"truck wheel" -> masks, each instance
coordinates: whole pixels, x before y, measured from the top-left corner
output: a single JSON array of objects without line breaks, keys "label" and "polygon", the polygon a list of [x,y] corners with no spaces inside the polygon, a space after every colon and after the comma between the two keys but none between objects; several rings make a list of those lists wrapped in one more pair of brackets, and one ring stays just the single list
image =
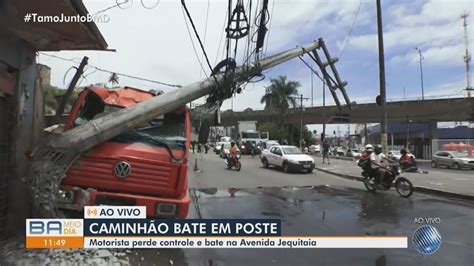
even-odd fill
[{"label": "truck wheel", "polygon": [[283,171],[286,173],[289,173],[290,171],[289,166],[287,162],[284,162],[282,166],[283,167]]},{"label": "truck wheel", "polygon": [[264,168],[269,168],[269,166],[268,162],[266,158],[264,158],[263,157],[262,162]]}]

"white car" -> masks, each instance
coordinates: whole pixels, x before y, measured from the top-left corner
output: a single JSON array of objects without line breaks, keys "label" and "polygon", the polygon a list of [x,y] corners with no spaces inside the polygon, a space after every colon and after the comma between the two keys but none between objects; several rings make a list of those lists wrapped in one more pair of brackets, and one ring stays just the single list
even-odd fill
[{"label": "white car", "polygon": [[346,156],[349,157],[356,158],[360,158],[361,154],[358,149],[349,149],[348,151],[347,149]]},{"label": "white car", "polygon": [[[387,156],[392,159],[398,161],[400,160],[401,156],[401,154],[399,150],[392,150],[388,152]],[[414,159],[416,159],[416,157],[412,154],[410,153],[406,154],[410,156]]]},{"label": "white car", "polygon": [[271,165],[274,165],[283,168],[284,172],[297,171],[304,171],[310,173],[312,172],[315,166],[314,159],[311,157],[305,154],[298,148],[294,146],[278,145],[270,148],[270,150],[265,150],[262,152],[261,161],[264,167],[267,168]]},{"label": "white car", "polygon": [[218,141],[220,142],[217,142],[214,148],[214,152],[217,154],[220,154],[220,149],[221,151],[222,144],[226,143],[224,142]]},{"label": "white car", "polygon": [[311,145],[309,148],[309,153],[312,154],[317,154],[321,153],[321,146],[319,145]]}]

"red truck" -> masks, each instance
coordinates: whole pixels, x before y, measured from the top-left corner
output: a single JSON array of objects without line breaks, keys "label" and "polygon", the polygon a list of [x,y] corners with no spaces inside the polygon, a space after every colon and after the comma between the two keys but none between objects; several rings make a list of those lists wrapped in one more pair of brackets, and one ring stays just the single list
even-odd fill
[{"label": "red truck", "polygon": [[[85,205],[100,205],[147,206],[147,217],[165,217],[186,218],[191,200],[188,193],[187,165],[189,153],[191,128],[189,111],[185,106],[125,132],[97,146],[82,154],[67,171],[65,177],[62,181],[56,205],[62,211],[82,211]],[[129,107],[153,97],[161,97],[152,93],[129,87],[114,89],[99,87],[88,87],[81,93],[72,108],[64,129],[66,131],[72,128],[77,127],[91,120],[123,108]]]}]

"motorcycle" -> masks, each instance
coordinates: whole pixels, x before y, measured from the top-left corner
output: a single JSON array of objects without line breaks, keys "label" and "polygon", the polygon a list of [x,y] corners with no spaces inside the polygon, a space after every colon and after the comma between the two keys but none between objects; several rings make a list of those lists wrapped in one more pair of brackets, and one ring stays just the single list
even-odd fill
[{"label": "motorcycle", "polygon": [[393,164],[386,167],[387,173],[384,178],[384,180],[381,184],[375,176],[375,172],[366,170],[361,174],[364,178],[363,183],[367,190],[373,192],[377,190],[388,190],[394,187],[399,195],[403,197],[410,197],[412,194],[414,189],[412,184],[407,178],[400,176],[401,172],[398,166]]},{"label": "motorcycle", "polygon": [[241,155],[239,151],[234,158],[235,159],[231,159],[229,154],[228,156],[227,154],[225,161],[224,160],[226,167],[227,165],[227,169],[232,169],[230,168],[235,167],[236,170],[239,171],[241,170],[241,163],[240,161]]}]

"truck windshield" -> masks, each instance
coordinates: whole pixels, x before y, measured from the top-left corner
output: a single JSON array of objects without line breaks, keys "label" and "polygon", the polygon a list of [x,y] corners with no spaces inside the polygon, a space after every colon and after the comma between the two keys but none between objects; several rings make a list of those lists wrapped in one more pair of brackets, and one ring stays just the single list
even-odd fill
[{"label": "truck windshield", "polygon": [[247,138],[260,139],[260,133],[256,132],[242,132],[241,134],[243,139]]},{"label": "truck windshield", "polygon": [[113,138],[112,141],[126,143],[140,142],[155,146],[167,146],[171,149],[185,150],[185,133],[184,114],[167,113],[163,117],[154,119],[133,129],[127,131]]},{"label": "truck windshield", "polygon": [[[186,138],[185,133],[185,114],[168,113],[163,116],[154,119],[125,132],[111,139],[111,141],[122,143],[130,143],[139,142],[154,146],[160,146],[172,149],[184,150]],[[94,94],[89,95],[85,105],[81,110],[78,116],[74,122],[74,126],[79,126],[86,123],[90,120],[98,118],[119,110],[124,108],[120,106],[110,105],[104,105]]]}]

